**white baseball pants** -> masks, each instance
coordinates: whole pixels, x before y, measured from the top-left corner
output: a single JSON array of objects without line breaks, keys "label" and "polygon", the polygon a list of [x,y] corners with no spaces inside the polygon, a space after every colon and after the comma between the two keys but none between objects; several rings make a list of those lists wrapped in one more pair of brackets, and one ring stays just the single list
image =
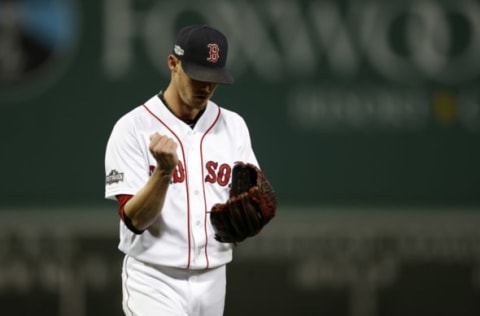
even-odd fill
[{"label": "white baseball pants", "polygon": [[226,265],[214,269],[195,270],[179,269],[153,265],[138,261],[126,255],[123,262],[122,277],[123,309],[126,316],[223,316],[226,290]]}]

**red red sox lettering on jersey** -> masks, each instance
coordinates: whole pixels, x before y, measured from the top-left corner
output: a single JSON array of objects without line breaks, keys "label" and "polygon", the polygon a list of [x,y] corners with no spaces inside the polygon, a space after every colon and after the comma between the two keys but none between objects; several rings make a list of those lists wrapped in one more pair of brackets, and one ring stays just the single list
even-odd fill
[{"label": "red red sox lettering on jersey", "polygon": [[[230,182],[232,171],[232,166],[226,163],[219,164],[218,162],[209,161],[205,165],[205,170],[207,174],[204,180],[207,183],[217,183],[222,186],[227,186]],[[184,164],[180,161],[178,161],[178,165],[176,170],[174,172],[171,183],[181,183],[185,181],[185,171]],[[152,165],[149,168],[150,176],[153,172],[156,166]],[[111,171],[115,173],[114,178],[118,180],[118,171]],[[115,181],[107,181],[107,183],[112,183]],[[122,180],[123,182],[123,174],[121,174]]]}]

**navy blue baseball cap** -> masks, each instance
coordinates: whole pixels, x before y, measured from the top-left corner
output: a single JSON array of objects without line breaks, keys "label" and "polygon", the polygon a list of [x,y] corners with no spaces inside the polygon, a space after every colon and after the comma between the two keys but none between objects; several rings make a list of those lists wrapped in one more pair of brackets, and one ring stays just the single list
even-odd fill
[{"label": "navy blue baseball cap", "polygon": [[173,49],[173,53],[182,63],[182,68],[189,77],[195,80],[207,82],[226,84],[231,84],[235,81],[233,77],[226,67],[228,48],[228,43],[224,34],[214,28],[204,25],[191,25],[183,28],[179,31]]}]

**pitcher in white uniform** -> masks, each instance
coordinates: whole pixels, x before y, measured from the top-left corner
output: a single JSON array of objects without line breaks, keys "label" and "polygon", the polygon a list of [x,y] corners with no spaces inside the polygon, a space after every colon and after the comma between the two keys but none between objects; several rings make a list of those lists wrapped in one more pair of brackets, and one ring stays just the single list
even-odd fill
[{"label": "pitcher in white uniform", "polygon": [[214,103],[211,98],[219,84],[233,84],[233,77],[226,67],[228,45],[225,35],[211,27],[203,25],[191,25],[180,30],[166,64],[171,72],[171,78],[166,88],[120,118],[114,126],[107,144],[105,159],[106,182],[105,197],[119,201],[120,235],[119,249],[125,254],[122,273],[123,309],[126,315],[153,316],[223,316],[226,288],[226,264],[232,260],[232,244],[216,242],[208,214],[214,204],[228,200],[231,170],[237,160],[258,165],[252,146],[248,128],[241,116]]}]

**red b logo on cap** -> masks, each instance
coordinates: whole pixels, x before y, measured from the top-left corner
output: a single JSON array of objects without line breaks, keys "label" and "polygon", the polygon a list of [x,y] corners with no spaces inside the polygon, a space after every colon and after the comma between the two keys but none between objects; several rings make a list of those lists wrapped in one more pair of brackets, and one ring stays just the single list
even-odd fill
[{"label": "red b logo on cap", "polygon": [[217,44],[208,44],[209,50],[209,57],[207,58],[207,62],[208,61],[215,63],[218,61],[219,57],[219,48]]}]

